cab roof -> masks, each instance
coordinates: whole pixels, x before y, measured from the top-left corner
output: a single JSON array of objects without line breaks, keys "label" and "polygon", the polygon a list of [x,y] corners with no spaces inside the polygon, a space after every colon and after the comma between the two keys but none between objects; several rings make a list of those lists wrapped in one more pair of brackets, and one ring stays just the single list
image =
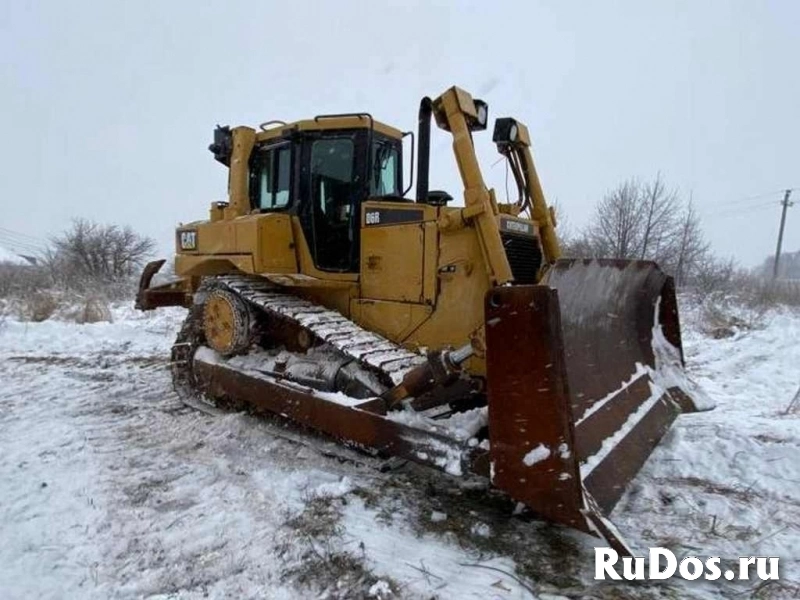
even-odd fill
[{"label": "cab roof", "polygon": [[256,135],[256,141],[261,142],[282,137],[291,131],[319,131],[345,129],[367,129],[371,127],[376,131],[391,138],[400,140],[404,133],[393,127],[373,119],[369,114],[365,114],[339,115],[321,115],[312,119],[296,121],[291,123],[269,122],[262,124]]}]

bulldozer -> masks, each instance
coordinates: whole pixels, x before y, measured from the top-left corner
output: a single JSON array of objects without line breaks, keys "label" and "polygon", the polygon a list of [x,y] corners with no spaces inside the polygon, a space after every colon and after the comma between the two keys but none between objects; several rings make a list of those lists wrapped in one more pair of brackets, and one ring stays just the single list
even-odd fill
[{"label": "bulldozer", "polygon": [[[501,202],[483,180],[472,136],[488,128],[488,104],[453,86],[437,97],[421,99],[416,133],[398,130],[364,113],[328,114],[297,122],[267,121],[256,128],[217,126],[209,150],[228,171],[228,200],[212,203],[207,219],[180,225],[176,231],[175,280],[155,286],[152,279],[166,261],[149,262],[142,273],[135,306],[143,311],[165,306],[185,306],[189,312],[172,349],[171,366],[175,388],[185,401],[273,414],[359,449],[424,464],[456,476],[478,476],[545,519],[598,536],[623,554],[631,551],[607,516],[678,414],[701,408],[684,379],[680,325],[673,280],[650,261],[561,258],[555,212],[548,206],[534,165],[529,131],[521,121],[510,117],[495,119],[492,140],[514,178],[515,197]],[[448,192],[428,189],[432,122],[452,136],[452,147],[463,187],[463,204],[456,205]]]}]

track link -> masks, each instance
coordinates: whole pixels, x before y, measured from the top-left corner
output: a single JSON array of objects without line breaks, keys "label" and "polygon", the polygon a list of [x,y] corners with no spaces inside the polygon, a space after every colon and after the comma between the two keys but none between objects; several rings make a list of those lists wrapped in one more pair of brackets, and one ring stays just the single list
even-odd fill
[{"label": "track link", "polygon": [[215,287],[223,287],[238,295],[258,310],[290,321],[307,330],[322,342],[329,344],[372,371],[379,372],[395,385],[399,384],[408,371],[425,361],[425,357],[410,351],[373,332],[365,330],[339,313],[312,302],[284,292],[280,288],[261,278],[232,275],[214,277],[209,280]]}]

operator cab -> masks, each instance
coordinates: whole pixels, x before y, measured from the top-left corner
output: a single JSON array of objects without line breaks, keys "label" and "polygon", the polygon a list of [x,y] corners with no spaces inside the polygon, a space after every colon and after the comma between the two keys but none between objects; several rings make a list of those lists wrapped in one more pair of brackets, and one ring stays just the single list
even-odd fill
[{"label": "operator cab", "polygon": [[[265,128],[257,134],[255,144],[250,154],[248,187],[251,213],[285,212],[299,217],[311,254],[318,269],[337,272],[357,272],[359,268],[361,204],[368,199],[403,201],[402,172],[402,133],[376,121],[366,114],[324,116],[279,127]],[[225,128],[217,128],[215,142],[210,148],[220,162],[229,161],[230,142],[225,141]]]}]

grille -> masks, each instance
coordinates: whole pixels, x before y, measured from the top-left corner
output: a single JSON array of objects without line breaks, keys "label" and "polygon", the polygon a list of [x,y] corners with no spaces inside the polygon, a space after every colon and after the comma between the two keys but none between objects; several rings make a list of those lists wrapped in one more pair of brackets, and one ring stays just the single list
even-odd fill
[{"label": "grille", "polygon": [[516,284],[536,284],[536,277],[542,263],[542,255],[538,239],[534,237],[518,235],[506,232],[501,232],[501,237],[512,272]]}]

